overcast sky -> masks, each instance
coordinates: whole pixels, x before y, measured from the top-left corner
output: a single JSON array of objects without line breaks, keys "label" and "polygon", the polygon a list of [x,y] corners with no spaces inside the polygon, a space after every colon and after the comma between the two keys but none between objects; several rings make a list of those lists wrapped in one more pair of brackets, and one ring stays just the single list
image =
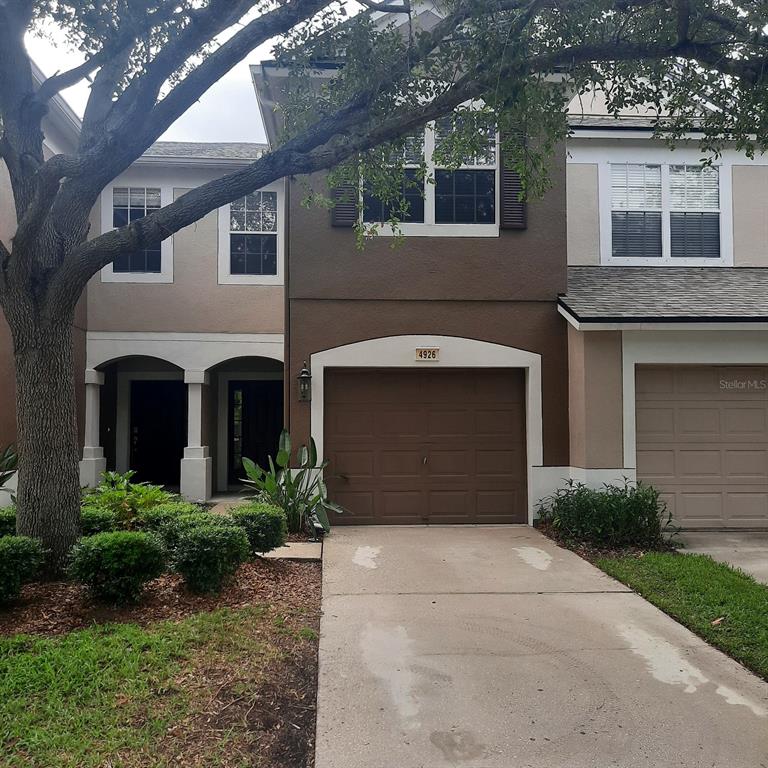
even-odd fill
[{"label": "overcast sky", "polygon": [[[271,44],[267,43],[254,50],[246,61],[237,66],[209,90],[200,101],[176,122],[161,139],[165,140],[188,141],[238,141],[265,142],[265,135],[249,73],[249,65],[270,58]],[[32,36],[27,36],[27,46],[31,56],[47,76],[80,63],[81,57],[71,52],[63,42],[55,40],[56,34],[44,39]],[[62,93],[75,112],[81,116],[89,94],[87,81]]]}]

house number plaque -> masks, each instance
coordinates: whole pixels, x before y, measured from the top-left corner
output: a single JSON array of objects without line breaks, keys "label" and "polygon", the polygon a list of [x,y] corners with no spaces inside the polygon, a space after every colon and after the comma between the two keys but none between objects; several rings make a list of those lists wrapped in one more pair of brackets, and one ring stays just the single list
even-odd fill
[{"label": "house number plaque", "polygon": [[432,348],[416,348],[415,353],[415,360],[423,362],[435,362],[439,361],[440,347],[434,347]]}]

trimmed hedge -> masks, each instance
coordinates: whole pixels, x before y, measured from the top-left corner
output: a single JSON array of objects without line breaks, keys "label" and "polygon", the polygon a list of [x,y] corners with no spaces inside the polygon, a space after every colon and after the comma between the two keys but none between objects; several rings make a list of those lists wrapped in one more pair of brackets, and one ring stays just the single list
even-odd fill
[{"label": "trimmed hedge", "polygon": [[44,554],[41,545],[37,540],[23,536],[2,536],[0,540],[0,605],[18,597],[23,583],[31,580],[38,572],[43,562]]},{"label": "trimmed hedge", "polygon": [[174,553],[174,567],[183,577],[188,588],[195,593],[218,593],[226,581],[234,575],[240,566],[249,556],[249,545],[245,530],[234,525],[221,525],[199,524],[181,532]]},{"label": "trimmed hedge", "polygon": [[198,512],[191,514],[185,514],[168,520],[162,524],[159,533],[165,545],[169,551],[174,551],[181,536],[184,532],[201,525],[216,527],[231,527],[235,524],[232,518],[227,515],[212,514],[208,512]]},{"label": "trimmed hedge", "polygon": [[118,604],[136,602],[140,596],[146,583],[162,574],[165,568],[165,554],[161,541],[154,535],[142,532],[117,531],[101,533],[83,538],[74,546],[70,556],[70,574],[72,578],[88,586],[94,595],[100,599]]},{"label": "trimmed hedge", "polygon": [[137,528],[147,531],[160,532],[163,526],[169,522],[190,514],[207,514],[200,506],[190,502],[178,501],[173,501],[160,504],[139,512],[134,522]]},{"label": "trimmed hedge", "polygon": [[117,515],[111,509],[96,507],[81,507],[80,525],[82,536],[91,536],[99,533],[115,531],[119,526]]},{"label": "trimmed hedge", "polygon": [[272,504],[260,502],[255,502],[235,507],[230,514],[234,521],[246,531],[252,555],[259,555],[285,545],[288,531],[286,516],[282,509]]},{"label": "trimmed hedge", "polygon": [[580,483],[571,482],[541,503],[539,510],[540,518],[543,522],[551,525],[555,531],[565,539],[586,542],[599,546],[612,548],[631,547],[654,549],[662,547],[666,538],[675,532],[670,516],[658,490],[641,482],[635,486],[628,483],[622,486],[607,484],[599,490],[589,488]]},{"label": "trimmed hedge", "polygon": [[0,509],[0,536],[16,536],[16,507],[13,505]]}]

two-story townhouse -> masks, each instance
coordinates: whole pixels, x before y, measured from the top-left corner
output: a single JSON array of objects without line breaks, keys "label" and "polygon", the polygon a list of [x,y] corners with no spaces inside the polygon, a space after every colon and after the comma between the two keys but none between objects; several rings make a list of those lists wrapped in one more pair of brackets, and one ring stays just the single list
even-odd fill
[{"label": "two-story townhouse", "polygon": [[[243,455],[264,462],[284,424],[299,443],[315,437],[332,496],[349,510],[342,523],[531,522],[538,500],[571,478],[590,483],[642,479],[660,486],[678,522],[691,527],[765,527],[768,523],[768,358],[765,287],[768,252],[768,162],[727,151],[705,168],[695,144],[673,151],[652,136],[649,116],[609,118],[598,112],[571,114],[572,136],[552,162],[552,188],[543,199],[521,205],[495,140],[458,170],[434,168],[436,183],[414,197],[404,243],[395,248],[386,229],[360,251],[352,229],[358,210],[344,201],[332,211],[302,205],[307,180],[286,180],[226,206],[153,248],[105,269],[91,281],[77,323],[84,427],[82,481],[91,485],[104,468],[137,469],[139,477],[175,487],[194,500],[239,489]],[[265,147],[254,144],[191,144],[160,142],[105,190],[93,217],[94,232],[122,225],[205,181],[257,158]],[[274,108],[287,74],[269,62],[252,69],[256,93],[271,142],[278,134]],[[449,122],[428,126],[412,147],[427,159]],[[386,218],[380,202],[366,195],[363,216],[371,223]],[[12,408],[5,407],[0,443],[13,439]],[[2,380],[3,403],[11,404],[12,380]],[[51,143],[59,137],[52,110]],[[0,236],[13,234],[9,220]],[[322,174],[310,183],[324,188]]]},{"label": "two-story townhouse", "polygon": [[595,483],[624,477],[646,481],[660,488],[677,522],[686,527],[767,527],[768,521],[768,157],[751,158],[728,148],[706,166],[694,138],[673,150],[652,136],[652,117],[641,114],[607,118],[597,98],[582,113],[583,103],[572,107],[567,174],[568,220],[568,291],[560,300],[560,312],[568,322],[570,397],[570,453],[575,475]]}]

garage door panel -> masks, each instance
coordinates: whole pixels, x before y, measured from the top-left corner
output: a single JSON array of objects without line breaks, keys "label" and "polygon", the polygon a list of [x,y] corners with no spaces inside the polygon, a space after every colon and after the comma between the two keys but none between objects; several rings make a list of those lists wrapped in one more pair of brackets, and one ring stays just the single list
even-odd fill
[{"label": "garage door panel", "polygon": [[418,450],[386,450],[379,453],[379,473],[382,478],[418,478],[422,475],[423,465],[422,453]]},{"label": "garage door panel", "polygon": [[636,373],[637,477],[654,485],[660,490],[676,522],[685,527],[767,527],[768,523],[768,398],[766,367],[744,366],[639,366]]},{"label": "garage door panel", "polygon": [[757,435],[760,439],[764,439],[766,434],[766,408],[760,404],[724,408],[724,432],[727,437],[741,439],[746,435],[752,436]]},{"label": "garage door panel", "polygon": [[473,422],[473,414],[470,410],[460,409],[450,409],[441,408],[430,411],[427,420],[427,434],[433,438],[470,438],[474,435]]},{"label": "garage door panel", "polygon": [[430,447],[426,452],[427,461],[425,467],[428,477],[436,477],[445,476],[465,478],[469,477],[472,465],[472,452],[465,450],[443,450]]},{"label": "garage door panel", "polygon": [[[330,497],[351,512],[335,519],[334,523],[424,523],[523,522],[527,521],[524,404],[524,378],[521,370],[467,369],[365,371],[327,369],[325,390],[332,395],[326,402],[325,431],[325,454],[331,462],[326,473]],[[355,415],[349,419],[341,418],[339,414],[350,409]],[[356,392],[345,400],[347,388]]]},{"label": "garage door panel", "polygon": [[762,524],[768,517],[768,490],[753,490],[751,491],[730,491],[725,494],[727,519],[730,524],[738,524],[743,525],[750,523],[757,525]]}]

